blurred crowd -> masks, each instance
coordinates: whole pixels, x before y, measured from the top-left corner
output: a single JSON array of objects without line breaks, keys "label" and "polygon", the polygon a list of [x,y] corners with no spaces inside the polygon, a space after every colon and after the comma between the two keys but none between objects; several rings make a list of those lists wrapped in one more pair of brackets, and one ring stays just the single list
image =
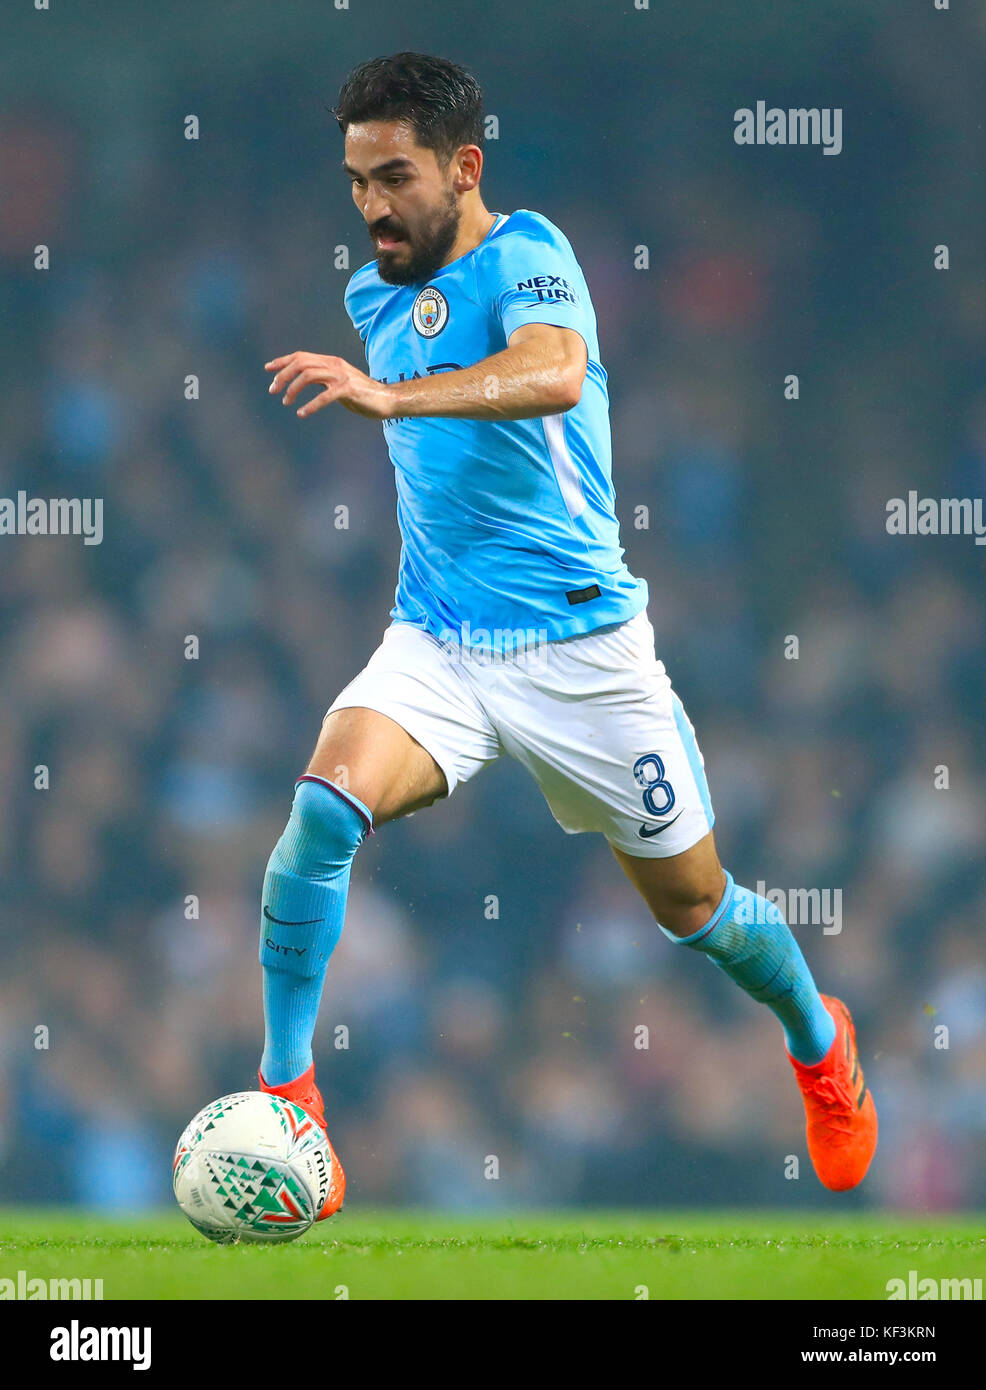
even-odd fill
[{"label": "blurred crowd", "polygon": [[[191,143],[162,103],[114,134],[74,110],[20,101],[0,110],[1,495],[103,497],[105,540],[0,536],[0,945],[0,1201],[139,1207],[168,1200],[171,1147],[190,1114],[216,1095],[254,1085],[262,1040],[258,929],[262,874],[329,701],[372,653],[389,618],[399,550],[392,473],[378,425],[332,409],[302,424],[267,396],[263,362],[295,347],[363,358],[340,301],[348,276],[370,253],[338,168],[340,143],[327,115],[302,136],[277,109],[277,68],[257,55]],[[537,207],[566,231],[590,281],[610,383],[618,507],[631,570],[648,579],[659,652],[696,727],[709,776],[721,860],[747,886],[842,890],[841,932],[794,928],[821,988],[850,1004],[881,1119],[881,1150],[857,1203],[942,1212],[986,1201],[986,1038],[983,550],[968,537],[889,537],[885,503],[913,487],[930,496],[986,496],[983,287],[966,268],[934,273],[930,246],[983,223],[982,181],[954,206],[940,131],[915,57],[899,43],[879,69],[858,61],[849,78],[925,138],[902,150],[889,120],[880,145],[846,121],[847,152],[738,150],[727,136],[708,153],[679,111],[638,176],[604,201],[591,190],[607,177],[607,142],[549,126],[559,159],[545,161],[507,133],[524,93],[499,94],[502,138],[488,148],[490,208]],[[329,969],[315,1053],[333,1135],[357,1199],[468,1208],[573,1203],[813,1205],[824,1200],[806,1158],[800,1102],[776,1023],[702,958],[667,944],[600,839],[564,836],[522,771],[503,762],[441,804],[379,831],[358,854],[345,932]],[[645,99],[639,73],[616,104]],[[37,244],[51,245],[51,269],[33,268]]]}]

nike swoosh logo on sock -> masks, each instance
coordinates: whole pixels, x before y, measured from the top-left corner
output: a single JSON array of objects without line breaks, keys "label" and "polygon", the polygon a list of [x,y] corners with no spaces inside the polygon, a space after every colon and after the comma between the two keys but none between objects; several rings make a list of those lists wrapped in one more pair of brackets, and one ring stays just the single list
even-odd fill
[{"label": "nike swoosh logo on sock", "polygon": [[285,919],[279,919],[273,916],[269,911],[268,907],[264,904],[263,911],[264,917],[271,922],[281,925],[286,925],[295,926],[316,924],[325,920],[324,918],[314,919],[308,919],[301,921],[292,921]]}]

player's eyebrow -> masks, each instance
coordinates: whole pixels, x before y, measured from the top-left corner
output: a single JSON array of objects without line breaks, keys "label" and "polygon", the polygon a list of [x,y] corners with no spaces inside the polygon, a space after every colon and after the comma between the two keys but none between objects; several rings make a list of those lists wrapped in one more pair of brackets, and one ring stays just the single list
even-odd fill
[{"label": "player's eyebrow", "polygon": [[[397,156],[371,168],[369,172],[371,177],[379,177],[403,169],[411,169],[415,167],[412,161],[407,157]],[[344,161],[342,167],[345,173],[351,177],[363,177],[362,173],[354,168]]]}]

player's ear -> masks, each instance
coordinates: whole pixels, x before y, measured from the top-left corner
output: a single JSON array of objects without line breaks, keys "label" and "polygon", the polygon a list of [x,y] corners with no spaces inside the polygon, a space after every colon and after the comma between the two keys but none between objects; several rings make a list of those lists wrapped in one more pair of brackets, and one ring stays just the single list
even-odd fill
[{"label": "player's ear", "polygon": [[477,145],[466,145],[459,149],[453,159],[453,186],[456,192],[463,193],[470,191],[479,184],[483,165],[483,152]]}]

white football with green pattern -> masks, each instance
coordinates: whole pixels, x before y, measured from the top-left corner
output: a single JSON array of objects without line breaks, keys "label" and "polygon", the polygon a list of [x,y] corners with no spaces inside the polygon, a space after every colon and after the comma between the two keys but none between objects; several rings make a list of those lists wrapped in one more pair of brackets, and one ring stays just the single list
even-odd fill
[{"label": "white football with green pattern", "polygon": [[173,1187],[177,1201],[189,1221],[206,1237],[220,1243],[289,1241],[304,1233],[318,1217],[330,1188],[332,1158],[323,1130],[296,1104],[260,1091],[243,1091],[224,1096],[200,1110],[179,1138],[173,1165]]}]

